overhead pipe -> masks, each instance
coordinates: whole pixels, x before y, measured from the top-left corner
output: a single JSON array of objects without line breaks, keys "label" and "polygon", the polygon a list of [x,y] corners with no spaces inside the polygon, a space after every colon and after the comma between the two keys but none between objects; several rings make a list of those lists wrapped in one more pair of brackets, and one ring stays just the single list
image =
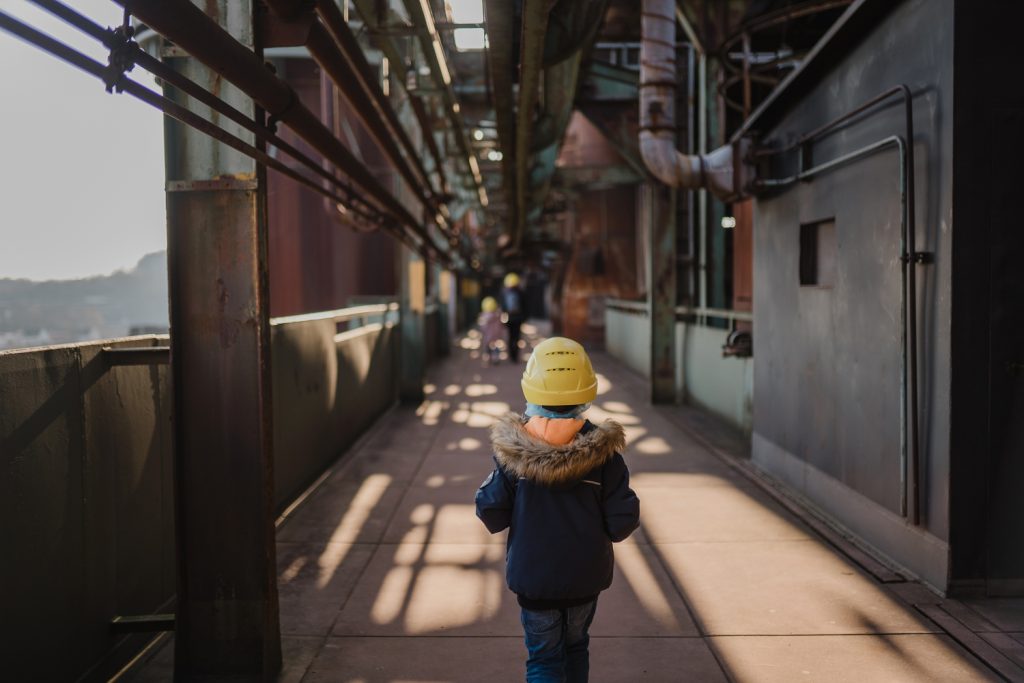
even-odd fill
[{"label": "overhead pipe", "polygon": [[676,8],[674,0],[642,0],[641,66],[639,91],[640,107],[640,123],[639,144],[641,156],[649,171],[662,182],[673,187],[696,189],[705,188],[721,199],[728,200],[741,196],[748,173],[744,156],[747,144],[744,140],[723,146],[709,153],[683,154],[676,149],[675,101],[676,97],[676,36],[675,32]]},{"label": "overhead pipe", "polygon": [[516,220],[511,237],[511,244],[515,250],[520,247],[525,230],[529,189],[528,180],[531,148],[535,125],[535,109],[538,99],[538,92],[543,64],[545,38],[548,20],[552,4],[549,0],[524,0],[522,8],[522,27],[520,43],[520,59],[519,84],[514,145],[515,152],[514,199]]},{"label": "overhead pipe", "polygon": [[[336,6],[326,2],[326,8],[318,8],[320,21],[314,17],[306,32],[305,43],[314,59],[346,97],[355,112],[399,172],[429,212],[432,219],[447,239],[451,239],[451,227],[444,215],[443,202],[436,194],[418,153],[378,83],[369,73],[370,68],[356,39]],[[284,21],[294,21],[303,11],[290,0],[267,0],[268,6]]]},{"label": "overhead pipe", "polygon": [[404,0],[404,5],[414,25],[418,28],[417,35],[436,84],[440,89],[445,104],[444,109],[453,129],[455,140],[460,152],[467,162],[480,205],[485,208],[488,204],[488,199],[475,154],[469,142],[460,116],[461,109],[453,91],[451,74],[448,67],[446,57],[434,22],[430,3],[426,0]]},{"label": "overhead pipe", "polygon": [[[376,0],[354,0],[354,5],[365,26],[373,36],[375,46],[382,51],[392,64],[399,65],[408,63],[403,50],[399,50],[391,36],[379,24]],[[451,189],[447,180],[444,176],[444,161],[435,140],[431,118],[421,100],[409,87],[404,79],[399,79],[400,83],[410,96],[409,100],[433,159],[436,171],[441,175],[442,192],[449,195]],[[330,7],[337,0],[316,0],[318,13]],[[327,16],[326,11],[320,17]]]},{"label": "overhead pipe", "polygon": [[[400,150],[397,141],[400,136],[389,124],[388,118],[365,85],[363,80],[346,55],[341,54],[333,38],[319,22],[313,22],[307,37],[306,46],[315,60],[347,99],[356,114],[397,170],[423,204],[436,210],[438,202],[432,193],[427,176],[417,174]],[[272,9],[279,0],[268,0],[268,4]]]},{"label": "overhead pipe", "polygon": [[[387,156],[429,212],[447,240],[451,238],[451,228],[440,211],[443,203],[437,195],[416,150],[379,85],[372,75],[362,50],[340,11],[333,3],[321,3],[317,9],[319,20],[312,13],[312,9],[288,0],[267,0],[268,7],[284,22],[305,23],[304,42],[314,59],[346,97],[353,109]],[[312,21],[300,22],[307,18]]]},{"label": "overhead pipe", "polygon": [[[123,76],[113,81],[113,87],[161,111],[166,115],[187,125],[302,184],[349,209],[354,214],[375,226],[379,224],[380,207],[362,200],[354,200],[348,188],[322,170],[317,163],[247,117],[241,112],[148,55],[137,47],[133,47],[132,58],[141,67],[250,131],[262,142],[277,145],[311,171],[325,176],[333,187],[325,187],[260,149],[193,112],[175,101]],[[109,84],[111,75],[109,65],[104,65],[23,23],[0,12],[0,30],[5,30],[61,60]],[[106,43],[111,32],[55,0],[30,0],[84,32]],[[416,250],[420,249],[405,232],[395,228],[395,236]]]},{"label": "overhead pipe", "polygon": [[[382,118],[405,152],[421,182],[432,193],[436,194],[419,154],[398,118],[393,108],[377,82],[372,78],[369,65],[355,35],[344,19],[335,2],[329,0],[317,3],[316,11],[324,25],[351,64],[355,74],[362,82],[362,87],[371,99],[371,105]],[[425,137],[430,137],[432,132],[428,129],[423,131]],[[276,4],[282,0],[274,0]]]},{"label": "overhead pipe", "polygon": [[516,155],[515,148],[515,93],[513,81],[517,66],[514,51],[514,43],[516,36],[515,3],[504,0],[484,0],[484,6],[488,39],[487,66],[493,100],[499,147],[503,156],[501,161],[502,189],[507,210],[507,219],[510,226],[517,226],[516,209],[515,172]]},{"label": "overhead pipe", "polygon": [[423,226],[369,171],[298,98],[289,85],[270,71],[258,56],[236,41],[199,8],[187,0],[114,0],[118,4],[128,7],[134,16],[178,45],[192,56],[233,83],[254,100],[276,120],[286,124],[363,189],[390,214],[407,227],[441,259],[446,260],[445,250],[437,245]]}]

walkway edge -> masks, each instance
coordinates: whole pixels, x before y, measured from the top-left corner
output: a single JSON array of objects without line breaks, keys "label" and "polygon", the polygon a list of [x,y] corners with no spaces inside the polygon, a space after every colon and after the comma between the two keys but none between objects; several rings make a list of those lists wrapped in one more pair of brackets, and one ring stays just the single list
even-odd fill
[{"label": "walkway edge", "polygon": [[[862,543],[839,523],[825,514],[806,498],[787,488],[741,455],[728,452],[683,421],[678,414],[680,406],[653,406],[656,410],[672,424],[734,470],[756,485],[842,554],[872,576],[880,583],[886,584],[906,582],[913,574],[907,570],[878,556],[877,551]],[[684,410],[697,410],[691,407],[683,406]]]},{"label": "walkway edge", "polygon": [[681,419],[680,410],[698,410],[692,407],[678,406],[651,406],[671,423],[732,469],[750,481],[799,519],[842,555],[871,575],[895,597],[935,624],[938,628],[998,676],[1014,683],[1024,683],[1024,671],[999,650],[984,639],[965,621],[985,619],[959,601],[945,597],[904,569],[890,566],[872,553],[872,549],[863,547],[856,537],[822,512],[810,501],[790,490],[738,453],[729,453]]}]

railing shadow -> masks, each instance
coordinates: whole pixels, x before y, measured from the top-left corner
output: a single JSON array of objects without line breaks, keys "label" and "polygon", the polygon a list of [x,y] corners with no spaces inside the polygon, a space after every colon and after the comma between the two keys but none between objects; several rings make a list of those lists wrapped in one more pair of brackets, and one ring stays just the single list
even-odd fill
[{"label": "railing shadow", "polygon": [[[631,379],[609,363],[590,419],[618,418],[629,432],[628,458],[642,503],[644,520],[634,538],[617,546],[616,582],[602,596],[592,632],[594,661],[608,663],[604,679],[616,681],[613,658],[646,668],[654,680],[787,680],[771,670],[822,681],[833,673],[848,677],[858,657],[864,674],[928,681],[952,671],[961,676],[983,678],[990,672],[950,641],[934,635],[935,628],[833,550],[796,519],[677,430],[645,411],[645,397],[627,390]],[[329,602],[330,619],[285,635],[326,637],[334,649],[317,654],[315,671],[331,671],[332,680],[479,680],[484,671],[467,674],[465,636],[492,650],[509,680],[518,676],[507,669],[524,659],[516,600],[504,584],[504,536],[489,537],[473,514],[473,492],[491,467],[487,427],[506,405],[518,405],[518,366],[507,364],[485,368],[470,345],[433,369],[427,401],[417,411],[391,413],[381,436],[366,443],[348,470],[339,472],[334,493],[345,494],[332,520],[344,533],[304,543],[302,564],[282,566],[282,607]],[[312,567],[331,566],[331,579],[301,596],[290,596],[287,586]]]}]

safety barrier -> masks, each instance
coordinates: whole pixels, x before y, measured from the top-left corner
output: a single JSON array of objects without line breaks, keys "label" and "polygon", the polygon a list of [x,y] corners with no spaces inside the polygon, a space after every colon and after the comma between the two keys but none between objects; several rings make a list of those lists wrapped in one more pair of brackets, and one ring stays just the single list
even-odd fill
[{"label": "safety barrier", "polygon": [[[0,641],[4,680],[75,680],[84,675],[103,680],[152,634],[125,634],[132,622],[115,618],[170,612],[175,586],[173,464],[168,337],[146,336],[72,345],[0,352],[0,537],[6,555],[0,565],[0,584],[10,589],[3,597],[4,636]],[[273,320],[271,330],[276,508],[282,509],[351,444],[395,399],[397,391],[397,304],[383,304]]]},{"label": "safety barrier", "polygon": [[[750,313],[715,309],[694,309],[679,307],[676,311],[676,390],[680,399],[708,410],[743,430],[750,431],[752,424],[753,358],[723,357],[722,349],[731,330],[707,326],[707,319],[718,319],[732,322],[750,320]],[[612,355],[643,376],[649,377],[651,365],[651,334],[648,308],[645,302],[608,300],[606,305],[605,330],[606,349]]]}]

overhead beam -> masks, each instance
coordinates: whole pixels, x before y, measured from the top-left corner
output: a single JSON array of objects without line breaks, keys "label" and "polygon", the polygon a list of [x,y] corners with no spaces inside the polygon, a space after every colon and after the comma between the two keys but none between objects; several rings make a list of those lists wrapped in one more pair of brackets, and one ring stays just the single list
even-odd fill
[{"label": "overhead beam", "polygon": [[501,163],[503,193],[509,209],[509,232],[514,232],[517,225],[515,180],[516,176],[515,113],[513,78],[517,66],[513,53],[513,39],[519,27],[515,25],[514,3],[503,0],[484,0],[488,40],[488,65],[499,145],[503,155]]},{"label": "overhead beam", "polygon": [[520,43],[520,61],[519,86],[515,134],[515,195],[516,217],[511,243],[518,249],[524,233],[529,190],[528,181],[531,145],[533,136],[534,112],[538,99],[540,75],[543,64],[545,37],[551,4],[549,0],[523,0],[523,22]]},{"label": "overhead beam", "polygon": [[404,4],[414,25],[420,28],[417,35],[436,84],[441,91],[445,113],[451,123],[456,144],[469,169],[480,205],[486,208],[488,200],[475,154],[469,141],[461,116],[461,108],[454,93],[451,75],[443,48],[435,26],[429,0],[404,0]]},{"label": "overhead beam", "polygon": [[129,7],[132,14],[162,35],[166,36],[192,56],[235,85],[265,109],[272,119],[286,124],[328,160],[348,176],[420,243],[423,249],[447,261],[447,246],[438,246],[425,228],[422,220],[413,216],[406,207],[377,180],[374,176],[301,101],[289,85],[266,68],[262,60],[247,49],[188,0],[113,0],[119,4]]}]

